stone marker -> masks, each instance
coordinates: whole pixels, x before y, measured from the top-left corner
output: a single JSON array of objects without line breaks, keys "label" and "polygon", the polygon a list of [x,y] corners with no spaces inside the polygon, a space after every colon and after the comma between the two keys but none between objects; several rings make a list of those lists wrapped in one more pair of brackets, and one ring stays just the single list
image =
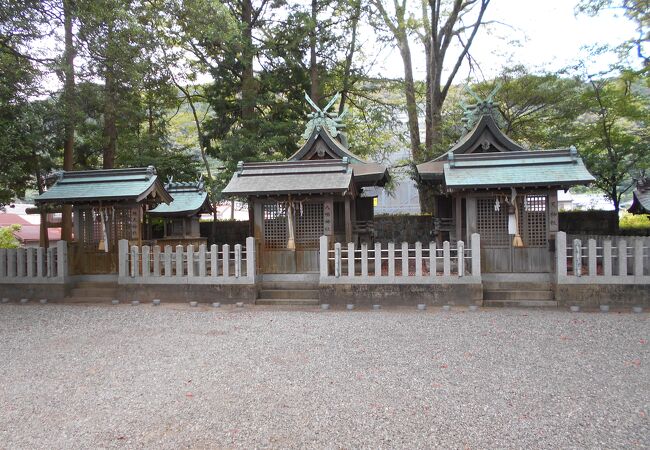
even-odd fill
[{"label": "stone marker", "polygon": [[609,312],[610,306],[608,305],[600,305],[600,311],[606,313],[604,312]]},{"label": "stone marker", "polygon": [[350,310],[350,311],[354,309],[355,305],[353,304],[347,304],[346,308],[348,309],[346,310]]},{"label": "stone marker", "polygon": [[642,313],[643,311],[643,307],[641,306],[634,306],[632,309],[633,313]]},{"label": "stone marker", "polygon": [[476,311],[478,310],[478,306],[476,305],[470,305],[469,308],[470,311]]},{"label": "stone marker", "polygon": [[46,299],[40,299],[40,303],[43,304],[47,304],[48,302],[48,300]]},{"label": "stone marker", "polygon": [[137,300],[133,300],[131,303],[132,306],[136,306],[140,304],[141,303]]},{"label": "stone marker", "polygon": [[2,303],[4,304],[9,303],[9,298],[2,298],[1,300],[1,304]]},{"label": "stone marker", "polygon": [[152,303],[154,307],[155,306],[159,306],[161,304],[161,300],[159,299],[153,299]]},{"label": "stone marker", "polygon": [[324,310],[329,310],[330,308],[330,304],[324,303],[322,304],[321,305],[321,309]]},{"label": "stone marker", "polygon": [[379,304],[373,304],[372,306],[373,310],[377,311],[381,309],[381,305]]},{"label": "stone marker", "polygon": [[443,310],[445,311],[449,311],[451,310],[451,306],[449,305],[443,305]]},{"label": "stone marker", "polygon": [[580,306],[576,305],[574,305],[570,306],[571,313],[572,312],[579,312],[580,310]]},{"label": "stone marker", "polygon": [[196,307],[198,306],[198,302],[196,301],[191,301],[190,304],[191,307]]},{"label": "stone marker", "polygon": [[220,302],[213,302],[212,305],[215,308],[220,308],[221,304]]},{"label": "stone marker", "polygon": [[418,310],[422,311],[426,310],[426,304],[418,304],[417,307]]},{"label": "stone marker", "polygon": [[27,304],[29,301],[30,300],[26,298],[22,298],[20,301],[21,304]]},{"label": "stone marker", "polygon": [[236,305],[236,307],[241,308],[245,307],[244,306],[244,303],[242,302],[237,302]]},{"label": "stone marker", "polygon": [[115,299],[114,299],[111,301],[112,305],[117,305],[121,302],[119,300]]}]

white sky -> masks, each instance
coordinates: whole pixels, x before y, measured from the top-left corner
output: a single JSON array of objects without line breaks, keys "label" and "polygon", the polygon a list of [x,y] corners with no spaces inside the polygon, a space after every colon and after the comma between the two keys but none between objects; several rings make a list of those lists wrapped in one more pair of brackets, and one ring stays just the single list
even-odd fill
[{"label": "white sky", "polygon": [[[545,69],[555,71],[587,58],[587,53],[580,50],[584,46],[591,46],[595,44],[608,44],[615,46],[635,35],[634,24],[619,13],[619,18],[614,11],[603,12],[597,17],[590,17],[582,13],[576,17],[574,13],[575,0],[492,0],[484,16],[485,21],[497,21],[510,26],[495,24],[479,31],[472,45],[471,53],[479,63],[485,77],[490,78],[496,76],[504,65],[511,65],[521,63],[532,69]],[[398,51],[394,49],[385,53],[376,67],[376,74],[394,78],[403,77],[403,65]],[[414,42],[411,47],[414,69],[414,76],[418,79],[425,79],[425,60],[422,45]],[[616,61],[612,54],[598,59],[587,61],[589,72],[594,72],[606,69],[607,64]],[[456,82],[461,82],[467,75],[467,68],[457,74]],[[519,45],[509,43],[509,41],[519,41]],[[365,45],[373,45],[370,41]]]}]

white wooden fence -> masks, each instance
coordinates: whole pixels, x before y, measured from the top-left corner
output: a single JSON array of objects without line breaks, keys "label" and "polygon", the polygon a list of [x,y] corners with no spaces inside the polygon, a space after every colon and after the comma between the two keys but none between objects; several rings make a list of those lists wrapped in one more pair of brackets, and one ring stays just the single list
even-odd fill
[{"label": "white wooden fence", "polygon": [[556,239],[556,255],[557,283],[562,284],[650,284],[650,247],[648,239],[622,236],[617,236],[615,240],[605,236],[600,242],[595,238],[590,238],[585,241],[576,238],[568,243],[566,233],[558,231]]},{"label": "white wooden fence", "polygon": [[474,233],[471,237],[471,244],[468,248],[463,241],[458,241],[455,247],[446,240],[441,248],[432,242],[425,247],[419,242],[411,244],[405,242],[396,248],[395,243],[388,243],[386,247],[376,242],[372,248],[363,243],[358,249],[352,242],[345,245],[336,242],[330,249],[327,235],[320,238],[320,282],[342,284],[389,284],[393,283],[414,284],[449,283],[481,283],[480,246],[480,236]]},{"label": "white wooden fence", "polygon": [[162,249],[158,246],[133,246],[129,249],[128,241],[124,240],[119,241],[119,283],[156,284],[172,283],[177,284],[247,284],[255,282],[255,239],[249,236],[246,240],[246,247],[239,244],[232,247],[226,244],[221,246],[213,245],[208,249],[203,243],[196,252],[191,244],[186,247],[179,245],[174,248],[166,246]]},{"label": "white wooden fence", "polygon": [[59,241],[56,245],[48,248],[41,247],[33,248],[0,249],[0,284],[21,284],[31,283],[35,284],[54,283],[64,283],[68,273],[68,259],[67,242]]}]

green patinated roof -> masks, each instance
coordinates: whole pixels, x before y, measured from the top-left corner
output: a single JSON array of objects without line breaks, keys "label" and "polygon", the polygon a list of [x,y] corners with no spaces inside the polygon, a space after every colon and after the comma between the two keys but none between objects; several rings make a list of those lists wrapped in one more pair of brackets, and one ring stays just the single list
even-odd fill
[{"label": "green patinated roof", "polygon": [[548,186],[567,186],[579,184],[587,184],[595,180],[574,150],[566,150],[506,152],[479,154],[453,157],[445,163],[443,169],[445,186],[449,189],[519,187]]},{"label": "green patinated roof", "polygon": [[139,202],[150,196],[157,198],[164,202],[171,202],[172,198],[166,191],[159,179],[153,166],[145,168],[121,169],[111,169],[61,172],[56,183],[45,192],[34,199],[36,204],[49,203],[79,203],[105,201],[120,201],[127,200]]},{"label": "green patinated roof", "polygon": [[351,188],[353,172],[351,165],[341,160],[318,160],[316,161],[295,161],[271,163],[243,163],[233,177],[222,193],[228,196],[243,195],[247,196],[262,195],[305,194],[316,193],[343,193]]},{"label": "green patinated roof", "polygon": [[176,216],[180,215],[189,216],[202,212],[210,212],[212,209],[208,199],[207,192],[202,181],[196,182],[170,182],[165,185],[166,190],[169,192],[173,199],[170,204],[161,204],[149,211],[149,214],[155,216]]}]

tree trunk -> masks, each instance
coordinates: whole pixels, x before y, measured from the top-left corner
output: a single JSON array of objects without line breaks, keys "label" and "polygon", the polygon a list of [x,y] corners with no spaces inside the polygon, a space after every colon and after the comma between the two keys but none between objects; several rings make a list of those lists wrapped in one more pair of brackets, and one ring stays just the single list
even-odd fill
[{"label": "tree trunk", "polygon": [[104,138],[103,161],[103,169],[109,169],[114,168],[117,144],[117,135],[118,135],[116,123],[117,117],[116,105],[117,101],[114,70],[113,63],[110,58],[111,48],[113,46],[112,37],[113,34],[112,25],[109,25],[107,36],[107,54],[105,70],[105,89],[104,122],[103,136]]},{"label": "tree trunk", "polygon": [[242,91],[242,120],[244,128],[251,130],[253,126],[253,122],[256,100],[256,88],[255,84],[253,63],[254,59],[254,53],[252,37],[253,19],[253,9],[252,0],[242,0],[242,23],[244,27],[243,33],[242,72],[242,83],[241,87]]},{"label": "tree trunk", "polygon": [[400,54],[403,61],[405,76],[404,90],[406,99],[406,103],[411,149],[413,160],[419,161],[421,154],[421,144],[419,130],[418,115],[415,84],[414,82],[411,55],[407,38],[404,34],[399,43]]},{"label": "tree trunk", "polygon": [[[65,136],[63,160],[63,169],[66,171],[73,171],[75,131],[75,119],[77,111],[75,99],[75,75],[74,64],[75,52],[73,40],[73,16],[71,8],[70,0],[63,0],[65,53],[64,74],[65,78],[64,83],[65,127]],[[64,205],[62,212],[62,239],[68,242],[72,241],[72,205]]]},{"label": "tree trunk", "polygon": [[318,104],[320,99],[319,70],[317,64],[317,16],[318,0],[311,0],[311,20],[309,37],[310,43],[310,77],[311,89],[310,96],[314,103]]},{"label": "tree trunk", "polygon": [[345,103],[346,103],[351,85],[351,69],[355,51],[356,49],[356,41],[358,25],[361,12],[361,0],[355,0],[353,14],[351,21],[351,36],[349,49],[346,55],[341,94],[341,98],[338,112],[340,116],[345,109]]}]

